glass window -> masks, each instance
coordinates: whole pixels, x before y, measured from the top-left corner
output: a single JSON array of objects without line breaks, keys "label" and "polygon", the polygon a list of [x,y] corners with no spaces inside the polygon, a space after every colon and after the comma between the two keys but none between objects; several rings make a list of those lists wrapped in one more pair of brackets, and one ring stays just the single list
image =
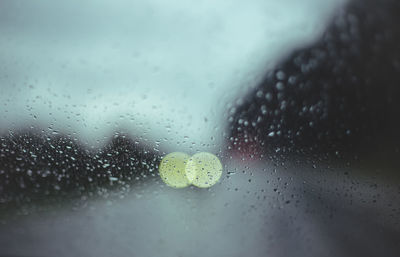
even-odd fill
[{"label": "glass window", "polygon": [[1,0],[0,9],[0,256],[251,256],[398,256],[400,232],[399,120],[400,72],[400,5],[394,0],[320,0],[188,1],[134,0],[99,1]]}]

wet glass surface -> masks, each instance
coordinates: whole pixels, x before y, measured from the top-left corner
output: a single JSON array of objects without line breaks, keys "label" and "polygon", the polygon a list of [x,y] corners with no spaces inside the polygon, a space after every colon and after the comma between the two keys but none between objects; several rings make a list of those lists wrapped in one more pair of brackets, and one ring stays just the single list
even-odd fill
[{"label": "wet glass surface", "polygon": [[[38,2],[2,1],[0,5],[0,256],[343,256],[398,256],[400,232],[400,139],[399,134],[400,58],[399,3],[391,0],[377,1],[291,1],[217,2],[207,1],[188,3],[152,1],[79,2],[57,3],[43,0]],[[175,157],[165,164],[167,153]]]}]

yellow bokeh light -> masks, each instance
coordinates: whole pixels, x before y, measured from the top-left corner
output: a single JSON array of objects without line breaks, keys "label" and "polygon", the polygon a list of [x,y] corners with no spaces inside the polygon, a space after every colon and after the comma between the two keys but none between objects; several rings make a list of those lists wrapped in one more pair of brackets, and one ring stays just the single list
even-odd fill
[{"label": "yellow bokeh light", "polygon": [[185,171],[190,156],[184,153],[180,152],[174,152],[164,156],[159,166],[159,170],[160,176],[165,183],[169,186],[176,188],[183,188],[189,186],[190,182]]},{"label": "yellow bokeh light", "polygon": [[186,171],[187,177],[191,183],[195,186],[202,188],[207,188],[212,186],[218,182],[222,174],[223,167],[217,156],[210,153],[205,152],[201,152],[191,156],[186,166]]}]

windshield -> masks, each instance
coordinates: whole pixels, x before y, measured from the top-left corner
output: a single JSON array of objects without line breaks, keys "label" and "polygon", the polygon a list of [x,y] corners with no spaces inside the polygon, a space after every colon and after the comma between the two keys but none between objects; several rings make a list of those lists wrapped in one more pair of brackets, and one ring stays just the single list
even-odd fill
[{"label": "windshield", "polygon": [[4,0],[0,5],[0,256],[332,256],[397,256],[400,250],[397,242],[400,234],[399,119],[400,34],[397,28],[400,6],[396,1],[345,0],[221,1],[78,1],[58,2],[43,0],[31,2]]}]

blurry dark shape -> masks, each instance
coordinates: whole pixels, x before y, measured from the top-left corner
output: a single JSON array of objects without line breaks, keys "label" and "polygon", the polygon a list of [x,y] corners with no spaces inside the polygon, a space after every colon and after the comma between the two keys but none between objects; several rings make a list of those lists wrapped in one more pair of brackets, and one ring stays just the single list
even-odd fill
[{"label": "blurry dark shape", "polygon": [[351,1],[349,5],[335,17],[320,41],[309,47],[295,51],[273,70],[268,73],[264,80],[249,96],[243,105],[238,106],[230,125],[231,133],[231,148],[246,154],[251,153],[260,155],[264,152],[292,152],[313,153],[317,152],[346,154],[358,151],[378,151],[374,148],[386,141],[395,146],[400,140],[398,134],[400,111],[399,105],[400,89],[400,31],[398,27],[400,23],[400,3],[396,1]]},{"label": "blurry dark shape", "polygon": [[116,134],[111,142],[102,149],[93,152],[75,142],[72,138],[65,135],[54,137],[49,137],[36,132],[20,132],[0,138],[0,215],[17,210],[25,211],[31,209],[65,204],[66,201],[80,199],[85,201],[89,198],[98,197],[108,198],[113,195],[113,190],[117,189],[117,195],[129,192],[132,185],[144,182],[151,178],[158,179],[155,175],[160,158],[152,151],[122,134]]}]

